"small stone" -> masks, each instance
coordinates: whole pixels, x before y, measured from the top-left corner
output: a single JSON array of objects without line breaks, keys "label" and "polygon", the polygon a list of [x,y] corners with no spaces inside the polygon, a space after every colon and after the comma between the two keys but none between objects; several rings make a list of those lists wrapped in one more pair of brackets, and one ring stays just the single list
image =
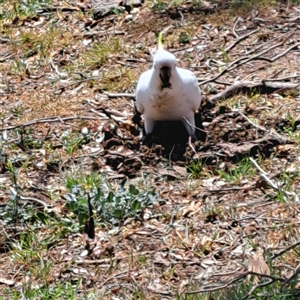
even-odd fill
[{"label": "small stone", "polygon": [[81,132],[83,135],[87,135],[89,132],[89,131],[87,127],[83,127],[81,130]]}]

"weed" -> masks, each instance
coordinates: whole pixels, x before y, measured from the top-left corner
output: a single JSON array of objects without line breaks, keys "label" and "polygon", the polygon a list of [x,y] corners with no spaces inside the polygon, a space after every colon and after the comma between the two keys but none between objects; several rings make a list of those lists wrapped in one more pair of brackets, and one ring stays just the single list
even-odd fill
[{"label": "weed", "polygon": [[229,56],[227,51],[224,50],[226,49],[221,48],[220,50],[222,54],[223,60],[225,63],[229,63],[230,61]]},{"label": "weed", "polygon": [[77,150],[81,145],[85,144],[88,138],[89,137],[80,133],[72,132],[66,132],[62,135],[61,140],[63,147],[63,149],[70,155],[72,155],[76,149]]},{"label": "weed", "polygon": [[256,174],[256,170],[252,165],[249,159],[245,158],[239,162],[236,167],[234,167],[226,171],[222,170],[217,171],[220,176],[226,181],[229,182],[233,182],[237,184],[241,182],[243,179],[252,177]]},{"label": "weed", "polygon": [[110,10],[112,14],[119,15],[123,14],[124,12],[124,10],[120,8],[114,7],[112,8],[110,9],[112,10]]},{"label": "weed", "polygon": [[24,60],[19,60],[15,59],[12,64],[12,67],[10,73],[11,74],[20,76],[24,76],[28,73],[28,69],[26,63],[25,64]]},{"label": "weed", "polygon": [[203,6],[204,2],[203,4],[203,0],[192,0],[191,2],[192,6]]},{"label": "weed", "polygon": [[187,33],[181,32],[179,36],[179,42],[183,44],[186,44],[190,42],[191,38],[191,36]]},{"label": "weed", "polygon": [[20,1],[14,0],[10,1],[4,0],[3,3],[3,8],[2,12],[0,16],[0,20],[7,20],[11,21],[16,19],[14,18],[17,18],[24,19],[36,16],[36,10],[39,9],[44,6],[51,6],[52,4],[52,0],[34,0]]},{"label": "weed", "polygon": [[124,50],[123,47],[124,47],[122,42],[119,38],[113,37],[114,38],[110,38],[103,42],[94,44],[90,50],[86,51],[87,52],[83,55],[84,63],[84,64],[91,67],[92,68],[98,68],[102,66],[103,64],[107,62],[112,55]]},{"label": "weed", "polygon": [[155,0],[153,1],[152,2],[152,8],[154,11],[161,12],[166,8],[167,4],[166,2],[159,0]]},{"label": "weed", "polygon": [[12,220],[15,223],[18,219],[19,208],[19,204],[21,189],[20,185],[18,183],[18,172],[17,170],[12,163],[11,160],[8,160],[6,166],[11,178],[12,184],[12,189],[10,189],[11,199],[7,208],[7,212],[4,217],[4,218]]},{"label": "weed", "polygon": [[97,173],[93,173],[89,175],[81,175],[77,178],[68,177],[67,182],[67,187],[72,194],[70,196],[71,201],[67,205],[68,209],[77,215],[79,219],[80,225],[83,225],[89,217],[87,199],[87,193],[93,196],[93,205],[97,214],[99,222],[108,222],[115,225],[124,220],[130,217],[136,218],[142,215],[145,208],[156,201],[157,195],[154,189],[146,190],[140,192],[134,185],[131,185],[127,188],[122,184],[115,189],[110,185]]},{"label": "weed", "polygon": [[198,179],[202,176],[201,175],[203,169],[203,165],[201,161],[192,161],[187,167],[187,171],[189,172],[191,177],[197,179]]}]

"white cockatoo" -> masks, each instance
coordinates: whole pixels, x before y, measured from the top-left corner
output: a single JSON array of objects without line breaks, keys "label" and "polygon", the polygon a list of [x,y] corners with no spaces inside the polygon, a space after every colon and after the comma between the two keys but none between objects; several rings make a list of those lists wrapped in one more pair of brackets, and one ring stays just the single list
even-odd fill
[{"label": "white cockatoo", "polygon": [[176,67],[176,60],[173,54],[163,49],[162,44],[162,35],[160,32],[158,39],[158,48],[152,53],[153,65],[151,69],[141,74],[138,81],[136,89],[136,94],[137,108],[140,113],[144,115],[144,128],[147,135],[153,131],[156,121],[176,121],[181,120],[184,124],[190,138],[195,137],[195,112],[199,109],[201,102],[201,92],[196,77],[193,72],[186,69]]}]

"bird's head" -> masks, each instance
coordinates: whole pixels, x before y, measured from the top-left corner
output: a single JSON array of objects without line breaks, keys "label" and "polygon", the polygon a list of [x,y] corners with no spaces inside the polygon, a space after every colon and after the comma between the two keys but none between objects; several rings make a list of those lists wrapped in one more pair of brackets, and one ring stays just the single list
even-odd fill
[{"label": "bird's head", "polygon": [[158,45],[157,50],[152,52],[154,70],[159,73],[159,75],[161,82],[161,87],[162,89],[166,88],[170,88],[171,86],[170,80],[173,72],[176,66],[176,60],[175,56],[171,53],[163,49],[162,42],[162,35],[160,32],[158,39]]}]

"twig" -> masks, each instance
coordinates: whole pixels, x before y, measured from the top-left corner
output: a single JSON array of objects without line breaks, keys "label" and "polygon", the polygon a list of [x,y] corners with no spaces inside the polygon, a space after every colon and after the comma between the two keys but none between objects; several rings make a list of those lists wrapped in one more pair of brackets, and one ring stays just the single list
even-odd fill
[{"label": "twig", "polygon": [[117,278],[121,275],[128,273],[136,271],[136,270],[128,270],[120,272],[117,274],[115,274],[109,277],[105,280],[101,282],[101,286],[103,286],[109,281],[113,279]]},{"label": "twig", "polygon": [[224,52],[229,52],[232,48],[236,46],[236,44],[237,44],[241,41],[245,39],[251,35],[259,31],[259,29],[256,29],[240,37],[224,49],[226,51]]},{"label": "twig", "polygon": [[20,196],[20,200],[25,201],[31,201],[36,202],[44,206],[44,208],[48,211],[52,211],[51,208],[55,206],[53,205],[48,205],[45,201],[32,197],[28,197]]},{"label": "twig", "polygon": [[289,277],[284,283],[281,288],[282,291],[283,287],[297,277],[297,276],[300,272],[300,265],[299,263],[295,270],[294,274]]},{"label": "twig", "polygon": [[188,121],[186,117],[183,117],[183,118],[191,128],[194,128],[200,131],[205,132],[206,132],[206,131],[192,124]]},{"label": "twig", "polygon": [[242,279],[248,275],[248,272],[244,273],[243,273],[235,278],[231,280],[225,284],[222,285],[217,287],[213,287],[209,288],[196,290],[192,291],[188,291],[184,294],[190,295],[191,294],[197,294],[211,292],[219,290],[225,288],[234,283]]},{"label": "twig", "polygon": [[297,242],[282,250],[275,254],[271,257],[271,260],[273,260],[278,257],[282,255],[288,251],[300,245],[300,241],[297,241]]},{"label": "twig", "polygon": [[148,254],[152,254],[158,251],[168,250],[170,248],[166,247],[164,247],[157,249],[158,250],[139,252],[137,253],[131,253],[130,255],[126,255],[124,256],[107,258],[91,260],[91,259],[78,260],[74,261],[78,264],[97,264],[106,263],[118,260],[122,260],[127,258],[131,258],[135,256],[145,255]]},{"label": "twig", "polygon": [[268,175],[257,163],[251,156],[250,158],[249,158],[253,165],[261,172],[260,176],[275,190],[277,191],[281,191],[283,193],[287,196],[289,197],[293,197],[295,200],[296,203],[298,200],[297,194],[289,192],[282,189],[275,183],[271,181],[268,177]]},{"label": "twig", "polygon": [[[257,54],[250,57],[247,56],[243,57],[240,58],[229,64],[229,65],[227,68],[228,71],[230,71],[242,65],[247,63],[252,60],[260,58],[265,60],[267,58],[263,57],[260,57],[264,54],[282,45],[284,43],[282,42],[279,43],[274,45],[262,51]],[[275,60],[268,59],[266,60],[273,61]]]},{"label": "twig", "polygon": [[300,86],[300,83],[278,82],[274,82],[270,81],[266,80],[256,81],[257,82],[246,81],[237,83],[227,88],[223,91],[213,96],[209,99],[210,102],[214,104],[218,101],[222,99],[226,99],[232,95],[237,91],[239,91],[245,88],[251,89],[252,88],[262,88],[283,89],[292,89],[296,88]]},{"label": "twig", "polygon": [[62,6],[60,7],[56,7],[52,6],[54,7],[48,7],[37,9],[36,13],[39,14],[40,14],[48,12],[54,12],[58,11],[67,12],[80,11],[80,8],[78,7],[66,7]]},{"label": "twig", "polygon": [[267,81],[282,81],[296,78],[300,78],[300,74],[298,75],[293,75],[285,77],[272,78],[268,78]]},{"label": "twig", "polygon": [[67,76],[67,73],[63,73],[59,72],[58,68],[54,63],[52,59],[50,59],[49,62],[51,66],[58,75],[60,78],[67,78],[68,74]]},{"label": "twig", "polygon": [[270,135],[276,137],[274,138],[279,138],[283,141],[287,141],[287,138],[279,134],[275,131],[276,132],[272,132],[266,129],[265,127],[261,126],[258,125],[253,122],[245,115],[238,109],[234,109],[231,111],[236,112],[237,112],[246,120],[253,126],[259,130],[266,132],[268,132]]},{"label": "twig", "polygon": [[283,52],[279,54],[272,58],[271,59],[272,63],[273,62],[279,58],[285,55],[289,52],[296,47],[298,47],[300,44],[300,43],[296,43],[296,44],[290,47]]},{"label": "twig", "polygon": [[262,287],[272,284],[274,281],[273,279],[269,279],[269,280],[263,283],[256,285],[255,284],[247,294],[246,296],[241,299],[241,300],[245,300],[250,296],[251,296],[256,289]]},{"label": "twig", "polygon": [[112,93],[104,92],[104,94],[105,94],[110,98],[116,98],[120,97],[129,98],[135,98],[135,94],[125,93]]},{"label": "twig", "polygon": [[259,49],[272,43],[280,38],[280,36],[279,36],[277,37],[276,37],[273,39],[261,44],[256,47],[252,49],[247,52],[246,51],[246,55],[248,55],[248,56],[253,53],[257,51]]},{"label": "twig", "polygon": [[[285,282],[285,279],[282,277],[278,277],[266,274],[254,272],[252,271],[247,271],[243,273],[234,278],[225,284],[220,286],[216,287],[209,288],[196,290],[194,291],[189,291],[185,293],[188,294],[196,294],[210,292],[216,291],[227,287],[232,284],[248,276],[248,275],[252,275],[259,276],[270,279],[270,281],[268,284],[275,281]],[[262,283],[265,284],[267,283]]]},{"label": "twig", "polygon": [[[259,59],[267,60],[271,62],[273,62],[277,59],[282,56],[281,54],[269,59],[261,56],[264,54],[284,44],[287,39],[293,34],[294,34],[294,31],[288,35],[283,41],[264,50],[255,55],[254,55],[250,57],[246,56],[239,58],[228,65],[225,69],[215,76],[200,83],[200,85],[202,85],[215,80],[217,79],[225,73],[229,71],[231,71],[240,66],[252,60]],[[284,55],[285,54],[287,53],[295,47],[299,45],[300,43],[298,43],[284,51]]]},{"label": "twig", "polygon": [[254,123],[245,115],[239,110],[237,110],[233,109],[233,111],[235,111],[239,113],[244,119],[254,127],[262,131],[266,132],[267,130],[267,129]]},{"label": "twig", "polygon": [[235,37],[238,38],[239,37],[235,30],[238,23],[239,23],[240,19],[240,17],[237,17],[237,19],[233,26],[232,32]]},{"label": "twig", "polygon": [[17,128],[24,127],[41,123],[61,122],[68,120],[80,119],[91,120],[96,120],[100,119],[96,117],[84,116],[78,116],[62,117],[52,116],[54,117],[50,117],[37,119],[20,124],[4,128],[0,128],[0,132],[3,131],[8,130],[12,130]]}]

